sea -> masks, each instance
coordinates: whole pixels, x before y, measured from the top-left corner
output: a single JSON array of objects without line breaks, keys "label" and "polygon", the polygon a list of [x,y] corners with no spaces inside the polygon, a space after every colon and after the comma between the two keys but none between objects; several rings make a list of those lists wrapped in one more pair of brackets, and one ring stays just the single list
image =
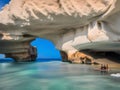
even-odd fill
[{"label": "sea", "polygon": [[35,62],[21,62],[17,63],[11,62],[8,60],[7,62],[3,62],[3,60],[0,64],[0,90],[120,90],[120,78],[119,76],[111,75],[114,74],[120,73],[120,70],[114,70],[109,72],[105,72],[95,71],[93,66],[92,65],[78,64],[72,64],[58,60],[45,60],[45,63],[44,60],[39,60]]}]

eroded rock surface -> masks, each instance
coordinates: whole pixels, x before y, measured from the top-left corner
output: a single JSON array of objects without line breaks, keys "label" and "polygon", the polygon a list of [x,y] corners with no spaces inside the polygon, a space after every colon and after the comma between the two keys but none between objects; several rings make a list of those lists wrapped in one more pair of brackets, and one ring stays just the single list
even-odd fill
[{"label": "eroded rock surface", "polygon": [[[29,42],[29,43],[37,37],[45,38],[50,40],[54,42],[54,43],[58,49],[66,52],[68,56],[72,55],[76,52],[83,49],[92,49],[100,51],[113,51],[119,53],[120,51],[120,17],[119,19],[120,13],[120,0],[12,0],[9,4],[4,7],[2,11],[0,11],[0,53],[3,53],[8,54],[13,53],[15,54],[13,55],[18,55],[14,53],[18,53],[26,52],[26,45],[24,45],[24,42]],[[102,47],[100,46],[104,47],[106,48],[100,48]]]}]

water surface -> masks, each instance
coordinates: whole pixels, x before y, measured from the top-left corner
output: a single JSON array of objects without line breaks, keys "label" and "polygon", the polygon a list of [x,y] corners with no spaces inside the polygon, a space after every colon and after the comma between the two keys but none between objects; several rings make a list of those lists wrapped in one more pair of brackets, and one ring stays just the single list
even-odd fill
[{"label": "water surface", "polygon": [[88,65],[72,64],[62,62],[58,61],[54,61],[50,62],[45,62],[27,63],[0,63],[0,90],[120,90],[120,78],[110,76],[111,73],[115,73],[119,72],[119,70],[115,72],[103,73],[102,73],[98,71],[94,71],[92,66]]}]

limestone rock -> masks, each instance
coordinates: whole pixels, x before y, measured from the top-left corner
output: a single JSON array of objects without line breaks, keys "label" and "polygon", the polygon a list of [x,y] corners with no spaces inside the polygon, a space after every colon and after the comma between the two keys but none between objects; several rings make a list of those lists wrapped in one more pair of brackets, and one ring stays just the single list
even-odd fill
[{"label": "limestone rock", "polygon": [[[25,45],[25,41],[29,43],[37,37],[39,37],[51,40],[56,46],[59,50],[66,52],[68,56],[75,53],[77,51],[84,49],[91,49],[101,51],[109,51],[120,52],[120,17],[119,19],[120,13],[120,0],[11,0],[9,4],[4,7],[2,11],[0,11],[0,53],[10,54],[8,56],[12,53],[17,56],[21,57],[15,53],[21,53],[26,52],[26,47],[27,49],[29,45]],[[101,48],[101,47],[105,47],[106,48]]]},{"label": "limestone rock", "polygon": [[62,59],[63,62],[68,62],[68,56],[66,52],[62,51],[60,51],[60,52]]},{"label": "limestone rock", "polygon": [[69,57],[70,62],[75,63],[81,64],[79,63],[84,64],[93,64],[94,63],[94,59],[89,55],[85,54],[81,52],[77,52],[79,51],[75,52],[75,53],[70,56],[72,57]]}]

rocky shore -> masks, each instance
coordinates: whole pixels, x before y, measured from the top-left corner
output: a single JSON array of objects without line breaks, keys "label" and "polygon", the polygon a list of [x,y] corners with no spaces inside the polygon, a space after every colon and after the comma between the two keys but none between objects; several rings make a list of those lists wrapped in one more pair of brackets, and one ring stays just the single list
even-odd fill
[{"label": "rocky shore", "polygon": [[120,69],[120,55],[116,53],[112,52],[97,52],[93,51],[95,52],[89,51],[82,51],[80,52],[76,52],[70,56],[71,55],[66,56],[68,55],[64,52],[62,52],[63,63],[64,62],[69,62],[73,64],[88,64],[94,66],[96,68],[100,68],[101,64],[103,64],[107,65],[108,63],[109,67],[109,68],[114,69]]},{"label": "rocky shore", "polygon": [[93,57],[88,54],[82,52],[78,52],[78,51],[72,54],[71,55],[66,53],[62,51],[61,50],[61,54],[63,62],[68,62],[76,64],[97,64],[99,63],[95,62]]}]

